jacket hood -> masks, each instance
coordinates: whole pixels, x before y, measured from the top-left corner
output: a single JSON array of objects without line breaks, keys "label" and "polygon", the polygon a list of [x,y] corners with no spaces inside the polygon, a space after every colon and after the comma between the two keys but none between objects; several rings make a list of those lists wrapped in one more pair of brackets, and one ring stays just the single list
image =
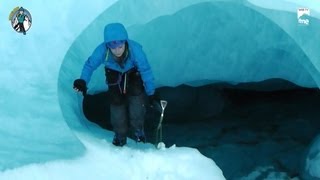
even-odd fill
[{"label": "jacket hood", "polygon": [[126,40],[124,41],[128,40],[128,35],[126,30],[124,26],[120,23],[113,23],[106,25],[104,29],[104,42],[106,43],[114,41],[119,41]]}]

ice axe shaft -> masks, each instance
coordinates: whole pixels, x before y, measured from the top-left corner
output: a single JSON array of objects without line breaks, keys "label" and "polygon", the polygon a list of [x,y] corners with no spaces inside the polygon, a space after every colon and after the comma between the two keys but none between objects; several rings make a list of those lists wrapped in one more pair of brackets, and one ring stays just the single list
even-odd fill
[{"label": "ice axe shaft", "polygon": [[167,101],[163,100],[160,100],[161,107],[162,109],[160,118],[159,123],[156,130],[156,141],[155,145],[157,148],[157,144],[161,142],[162,142],[162,125],[164,114],[165,109],[167,105]]}]

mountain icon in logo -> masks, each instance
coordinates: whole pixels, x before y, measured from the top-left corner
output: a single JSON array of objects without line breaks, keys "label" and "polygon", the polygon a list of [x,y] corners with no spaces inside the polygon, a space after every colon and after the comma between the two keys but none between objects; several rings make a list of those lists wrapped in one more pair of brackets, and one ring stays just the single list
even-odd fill
[{"label": "mountain icon in logo", "polygon": [[310,19],[310,10],[307,8],[299,8],[297,11],[297,13],[298,23],[304,25],[309,25],[310,22],[309,17]]}]

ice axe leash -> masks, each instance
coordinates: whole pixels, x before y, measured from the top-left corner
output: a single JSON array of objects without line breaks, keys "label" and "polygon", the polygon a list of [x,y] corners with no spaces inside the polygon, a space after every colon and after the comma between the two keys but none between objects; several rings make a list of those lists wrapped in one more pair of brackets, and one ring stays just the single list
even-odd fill
[{"label": "ice axe leash", "polygon": [[155,145],[158,149],[158,143],[159,145],[162,141],[162,123],[164,115],[164,112],[167,105],[167,101],[163,100],[160,100],[160,104],[162,109],[160,118],[159,123],[156,130],[156,140]]}]

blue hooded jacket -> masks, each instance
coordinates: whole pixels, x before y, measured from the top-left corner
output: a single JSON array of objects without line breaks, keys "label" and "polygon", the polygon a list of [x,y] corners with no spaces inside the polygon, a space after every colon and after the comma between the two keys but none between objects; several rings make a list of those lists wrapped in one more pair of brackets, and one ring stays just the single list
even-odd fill
[{"label": "blue hooded jacket", "polygon": [[[121,73],[124,73],[133,68],[136,67],[139,72],[144,83],[145,90],[147,95],[153,95],[155,90],[154,79],[152,71],[145,54],[142,49],[142,46],[136,42],[132,40],[128,39],[127,31],[122,24],[118,23],[113,23],[105,26],[104,33],[104,42],[99,45],[94,51],[84,64],[80,78],[86,81],[87,85],[91,78],[93,71],[96,70],[102,63],[107,68],[117,71]],[[111,41],[115,41],[117,40],[126,40],[128,44],[129,55],[126,60],[124,66],[122,67],[117,63],[112,54],[110,50],[106,45],[106,43]]]}]

